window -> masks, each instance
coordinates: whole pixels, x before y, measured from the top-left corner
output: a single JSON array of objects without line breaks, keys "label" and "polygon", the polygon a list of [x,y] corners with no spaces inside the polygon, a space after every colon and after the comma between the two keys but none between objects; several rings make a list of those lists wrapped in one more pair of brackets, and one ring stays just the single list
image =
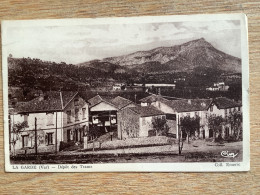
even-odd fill
[{"label": "window", "polygon": [[24,114],[24,122],[28,122],[28,115],[30,114]]},{"label": "window", "polygon": [[78,121],[79,119],[79,109],[77,107],[75,110],[75,121]]},{"label": "window", "polygon": [[80,100],[76,99],[74,101],[74,106],[79,106],[79,101]]},{"label": "window", "polygon": [[195,112],[195,116],[198,116],[199,115],[198,112]]},{"label": "window", "polygon": [[166,114],[166,119],[171,120],[176,120],[176,114]]},{"label": "window", "polygon": [[71,110],[70,110],[68,111],[67,112],[67,123],[71,123]]},{"label": "window", "polygon": [[47,145],[52,145],[53,143],[53,133],[47,133]]},{"label": "window", "polygon": [[93,116],[92,118],[93,124],[98,124],[99,122],[98,116]]},{"label": "window", "polygon": [[163,120],[166,120],[166,116],[164,114],[162,117]]},{"label": "window", "polygon": [[25,147],[29,147],[29,135],[23,135],[22,138],[22,147],[24,148]]},{"label": "window", "polygon": [[85,113],[86,115],[86,108],[82,108],[82,112],[83,118],[84,120],[86,118]]},{"label": "window", "polygon": [[210,112],[213,112],[213,105],[211,105],[210,108]]},{"label": "window", "polygon": [[116,115],[111,115],[110,118],[111,124],[116,124]]},{"label": "window", "polygon": [[240,107],[238,107],[238,111],[240,111]]},{"label": "window", "polygon": [[231,108],[229,108],[229,113],[231,113]]},{"label": "window", "polygon": [[225,109],[225,116],[227,116],[227,109]]},{"label": "window", "polygon": [[187,116],[190,116],[190,113],[186,113]]},{"label": "window", "polygon": [[207,120],[208,116],[208,113],[205,113],[205,117]]},{"label": "window", "polygon": [[47,125],[54,125],[53,120],[54,113],[46,113],[47,117]]}]

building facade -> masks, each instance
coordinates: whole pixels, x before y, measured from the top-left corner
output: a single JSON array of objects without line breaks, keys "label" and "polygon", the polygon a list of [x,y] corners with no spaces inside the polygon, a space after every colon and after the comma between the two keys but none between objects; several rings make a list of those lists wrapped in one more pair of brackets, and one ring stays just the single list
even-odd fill
[{"label": "building facade", "polygon": [[[77,93],[71,92],[49,92],[21,105],[17,104],[17,106],[10,110],[9,115],[10,122],[9,124],[11,152],[14,153],[41,153],[45,152],[47,153],[59,151],[62,142],[66,143],[73,142],[82,142],[84,136],[88,129],[88,118],[89,113],[88,105]],[[20,124],[26,124],[23,128],[18,131],[15,131]]]},{"label": "building facade", "polygon": [[[170,128],[169,132],[173,134],[178,138],[180,134],[179,134],[181,126],[181,118],[187,116],[194,117],[198,116],[200,119],[200,125],[199,123],[200,128],[198,132],[195,132],[197,137],[204,138],[209,138],[213,137],[213,129],[209,129],[208,121],[208,117],[211,115],[221,116],[224,118],[228,117],[232,112],[237,111],[242,112],[242,106],[241,104],[227,98],[221,97],[213,99],[192,99],[170,100],[166,99],[159,95],[154,95],[154,94],[140,100],[141,102],[141,106],[152,106],[156,108],[166,114],[167,122]],[[231,135],[235,132],[231,132],[231,128],[228,124],[223,126],[222,135],[223,137],[227,135]]]},{"label": "building facade", "polygon": [[153,127],[152,123],[155,118],[161,118],[166,117],[164,113],[153,107],[145,107],[138,106],[134,107],[128,107],[123,109],[118,112],[118,122],[119,120],[118,127],[118,139],[125,139],[130,138],[145,137],[149,136],[152,131],[154,130]]}]

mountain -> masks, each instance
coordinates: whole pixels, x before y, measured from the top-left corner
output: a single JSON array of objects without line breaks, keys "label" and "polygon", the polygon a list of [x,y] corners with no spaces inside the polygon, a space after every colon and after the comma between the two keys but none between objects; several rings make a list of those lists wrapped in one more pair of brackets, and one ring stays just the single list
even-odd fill
[{"label": "mountain", "polygon": [[122,67],[119,68],[125,67],[139,71],[153,72],[172,71],[191,71],[198,67],[201,67],[239,73],[241,72],[241,59],[227,54],[215,48],[208,42],[203,38],[191,41],[190,41],[183,44],[170,47],[159,47],[151,50],[145,51],[140,51],[126,55],[115,57],[106,58],[98,63],[107,63],[117,65]]}]

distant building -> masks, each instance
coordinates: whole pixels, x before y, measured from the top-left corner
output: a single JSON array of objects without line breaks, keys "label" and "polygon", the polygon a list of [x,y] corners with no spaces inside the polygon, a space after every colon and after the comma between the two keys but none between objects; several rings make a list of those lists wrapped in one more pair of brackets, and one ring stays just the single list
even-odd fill
[{"label": "distant building", "polygon": [[133,138],[142,137],[146,137],[148,136],[150,131],[153,131],[153,127],[152,122],[155,118],[160,118],[165,117],[165,114],[157,109],[156,108],[147,106],[148,107],[135,106],[137,107],[128,107],[119,111],[118,114],[118,122],[119,120],[118,127],[118,138],[120,139]]},{"label": "distant building", "polygon": [[151,104],[162,99],[165,100],[167,100],[160,95],[153,94],[151,95],[146,97],[139,100],[141,102],[141,106],[148,106],[153,105]]},{"label": "distant building", "polygon": [[[79,96],[77,92],[48,92],[28,102],[22,103],[23,104],[18,103],[16,107],[9,112],[10,118],[10,144],[12,144],[16,141],[15,148],[11,147],[13,152],[20,153],[30,153],[35,153],[35,126],[37,131],[37,142],[38,152],[54,152],[58,150],[61,142],[79,142],[83,141],[83,137],[88,128],[88,104]],[[12,132],[13,125],[27,121],[28,127],[22,130],[18,135]]]},{"label": "distant building", "polygon": [[145,84],[145,87],[163,87],[161,88],[166,87],[170,87],[174,89],[175,89],[175,86],[177,85],[173,84],[159,84],[157,83],[153,84],[147,83],[149,84]]},{"label": "distant building", "polygon": [[228,91],[229,87],[230,86],[225,85],[225,83],[223,82],[217,82],[219,83],[214,83],[212,87],[209,87],[205,89],[208,91]]},{"label": "distant building", "polygon": [[122,89],[122,87],[125,85],[121,83],[122,84],[116,83],[118,84],[114,84],[113,87],[113,91],[123,90]]}]

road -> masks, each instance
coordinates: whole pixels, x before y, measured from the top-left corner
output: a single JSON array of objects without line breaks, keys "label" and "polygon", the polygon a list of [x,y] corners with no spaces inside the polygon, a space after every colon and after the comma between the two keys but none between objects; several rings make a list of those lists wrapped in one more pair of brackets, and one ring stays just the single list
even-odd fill
[{"label": "road", "polygon": [[[61,152],[55,155],[54,154],[37,156],[37,159],[31,156],[30,157],[10,161],[15,164],[72,164],[107,163],[148,163],[191,162],[237,162],[242,161],[243,153],[242,146],[242,142],[237,142],[221,144],[214,143],[202,141],[194,141],[189,144],[185,143],[183,148],[182,155],[178,155],[178,145],[171,145],[148,147],[137,148],[133,148],[110,150],[90,151],[86,152],[72,151]],[[220,154],[224,151],[226,155],[227,154],[236,154],[236,157],[228,156],[224,157]]]}]

